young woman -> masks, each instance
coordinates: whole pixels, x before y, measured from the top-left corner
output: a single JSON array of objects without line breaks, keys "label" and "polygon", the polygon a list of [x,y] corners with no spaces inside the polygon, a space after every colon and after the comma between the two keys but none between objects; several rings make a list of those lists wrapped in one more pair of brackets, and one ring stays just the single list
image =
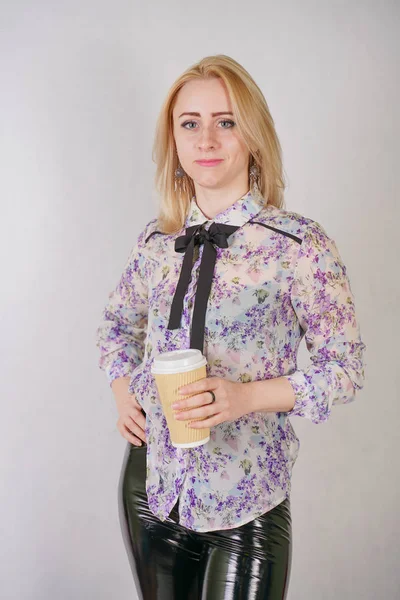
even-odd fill
[{"label": "young woman", "polygon": [[[162,198],[157,215],[140,231],[117,286],[110,295],[97,332],[101,368],[105,370],[119,410],[118,430],[128,441],[119,487],[121,526],[139,596],[147,600],[285,599],[288,587],[292,554],[292,535],[290,501],[291,472],[299,451],[299,442],[288,417],[298,415],[319,423],[327,420],[333,405],[351,402],[364,382],[363,349],[349,278],[335,243],[318,221],[284,209],[281,149],[264,95],[246,70],[230,57],[219,55],[205,58],[182,74],[171,88],[159,115],[155,138],[156,186]],[[195,418],[204,418],[200,425],[212,428],[208,443],[194,448],[173,447],[150,368],[156,353],[183,348],[199,348],[207,358],[207,377],[180,390],[184,397],[176,407],[189,426],[196,427]],[[297,350],[304,336],[312,363],[305,370],[297,369]]]}]

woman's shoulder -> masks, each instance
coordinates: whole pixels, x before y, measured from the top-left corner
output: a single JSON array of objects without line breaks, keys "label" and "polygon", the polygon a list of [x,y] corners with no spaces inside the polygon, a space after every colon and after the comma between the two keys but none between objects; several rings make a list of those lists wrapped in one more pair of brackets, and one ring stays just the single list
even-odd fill
[{"label": "woman's shoulder", "polygon": [[329,238],[326,228],[318,221],[311,217],[295,211],[267,204],[260,212],[254,220],[263,222],[276,228],[300,237],[301,238],[306,235],[325,237]]},{"label": "woman's shoulder", "polygon": [[144,231],[144,236],[147,238],[152,233],[158,229],[158,219],[159,218],[155,217],[149,221],[145,224]]},{"label": "woman's shoulder", "polygon": [[137,244],[139,248],[143,249],[147,245],[147,241],[153,232],[157,230],[158,221],[158,217],[155,217],[145,223],[141,228],[139,234],[137,238]]}]

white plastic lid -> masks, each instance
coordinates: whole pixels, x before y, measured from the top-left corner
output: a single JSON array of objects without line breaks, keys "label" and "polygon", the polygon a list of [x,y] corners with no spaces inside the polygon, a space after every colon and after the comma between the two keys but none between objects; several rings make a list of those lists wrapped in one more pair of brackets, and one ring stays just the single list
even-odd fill
[{"label": "white plastic lid", "polygon": [[151,368],[151,373],[162,374],[167,374],[190,371],[198,368],[207,364],[207,360],[200,350],[196,349],[180,349],[182,350],[177,350],[165,352],[156,355]]}]

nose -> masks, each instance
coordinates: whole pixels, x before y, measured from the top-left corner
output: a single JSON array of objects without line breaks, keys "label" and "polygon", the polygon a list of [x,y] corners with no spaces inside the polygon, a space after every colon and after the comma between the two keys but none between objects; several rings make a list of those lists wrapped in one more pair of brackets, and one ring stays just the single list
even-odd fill
[{"label": "nose", "polygon": [[201,131],[200,135],[197,141],[198,148],[202,150],[206,150],[210,148],[216,148],[216,141],[215,134],[212,128],[203,127]]}]

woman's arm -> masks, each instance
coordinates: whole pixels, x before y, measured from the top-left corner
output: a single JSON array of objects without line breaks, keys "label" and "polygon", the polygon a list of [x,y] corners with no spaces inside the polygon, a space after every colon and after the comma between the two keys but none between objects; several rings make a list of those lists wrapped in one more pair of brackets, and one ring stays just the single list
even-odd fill
[{"label": "woman's arm", "polygon": [[289,416],[296,415],[308,418],[316,424],[327,420],[333,405],[348,403],[354,400],[356,391],[363,387],[365,377],[363,356],[366,346],[361,339],[359,327],[356,316],[354,299],[346,270],[335,243],[318,222],[312,221],[308,227],[299,250],[291,291],[291,302],[305,336],[306,346],[310,353],[311,365],[303,370],[299,369],[285,376],[270,380],[247,383],[249,396],[257,406],[254,410],[285,412]]},{"label": "woman's arm", "polygon": [[251,407],[247,412],[286,412],[294,409],[295,399],[295,394],[292,386],[285,376],[272,379],[248,382],[243,384],[242,389],[246,397],[245,401],[245,405]]},{"label": "woman's arm", "polygon": [[100,349],[99,367],[106,373],[110,386],[116,378],[129,376],[137,366],[141,364],[144,354],[144,341],[146,336],[148,315],[148,293],[147,278],[145,270],[145,257],[143,251],[146,235],[147,225],[139,236],[128,257],[120,279],[116,287],[109,295],[109,299],[102,313],[101,321],[96,332],[96,346]]}]

